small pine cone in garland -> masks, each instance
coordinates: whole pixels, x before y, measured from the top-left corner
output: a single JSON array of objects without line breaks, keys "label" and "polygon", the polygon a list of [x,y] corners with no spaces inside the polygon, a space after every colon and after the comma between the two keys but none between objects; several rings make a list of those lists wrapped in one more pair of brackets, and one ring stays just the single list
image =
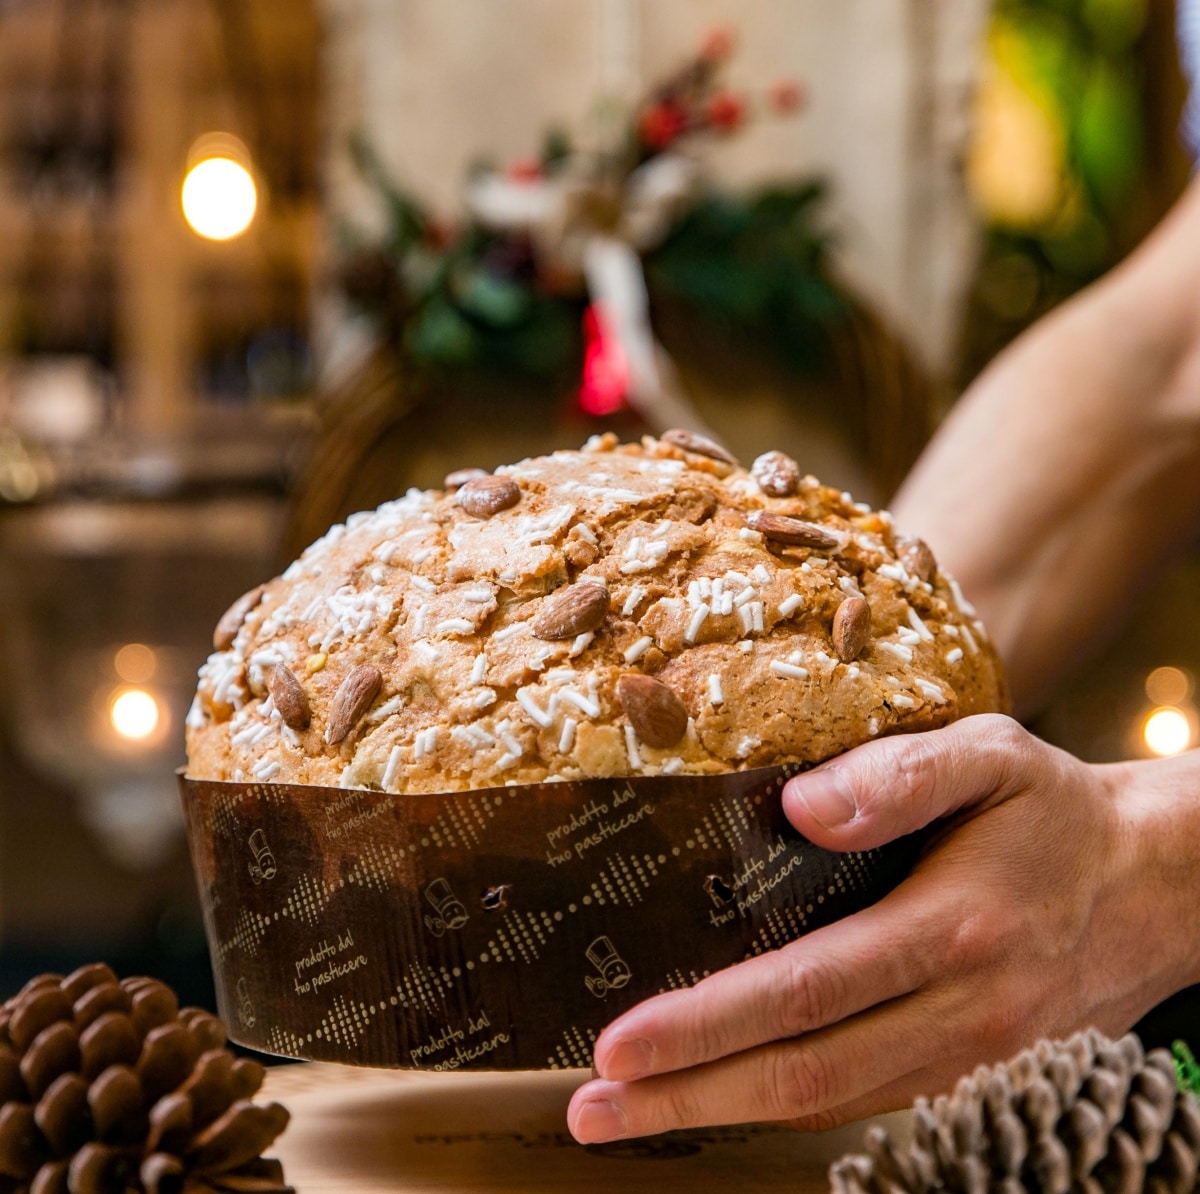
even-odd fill
[{"label": "small pine cone in garland", "polygon": [[1172,1056],[1163,1048],[1146,1054],[1133,1033],[1114,1042],[1093,1029],[1059,1042],[1042,1041],[1004,1065],[980,1068],[959,1081],[952,1094],[917,1100],[913,1109],[913,1139],[907,1148],[897,1145],[879,1125],[869,1127],[865,1139],[867,1154],[846,1156],[830,1167],[832,1194],[923,1194],[939,1190],[967,1194],[1140,1194],[1185,1194],[1196,1189],[1200,1159],[1200,1106],[1192,1093],[1178,1090]]},{"label": "small pine cone in garland", "polygon": [[289,1113],[277,1104],[257,1105],[251,1099],[263,1082],[264,1068],[254,1060],[236,1059],[226,1048],[223,1022],[199,1008],[180,1009],[173,991],[149,977],[119,980],[108,966],[94,963],[66,977],[43,974],[0,1007],[0,1194],[289,1194],[279,1162],[259,1155],[284,1130]]}]

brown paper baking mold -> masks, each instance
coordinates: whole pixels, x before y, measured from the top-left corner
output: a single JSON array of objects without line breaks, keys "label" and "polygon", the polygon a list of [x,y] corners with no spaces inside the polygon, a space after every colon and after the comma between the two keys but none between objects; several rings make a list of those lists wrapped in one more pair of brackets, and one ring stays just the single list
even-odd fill
[{"label": "brown paper baking mold", "polygon": [[921,848],[915,836],[869,852],[834,854],[800,838],[783,816],[779,792],[794,768],[767,768],[716,776],[643,777],[548,783],[444,794],[407,795],[306,786],[179,779],[222,1015],[237,1042],[274,1054],[372,1066],[429,1069],[539,1069],[587,1066],[599,1031],[618,1014],[657,992],[691,986],[713,971],[771,949],[873,903],[905,877]]}]

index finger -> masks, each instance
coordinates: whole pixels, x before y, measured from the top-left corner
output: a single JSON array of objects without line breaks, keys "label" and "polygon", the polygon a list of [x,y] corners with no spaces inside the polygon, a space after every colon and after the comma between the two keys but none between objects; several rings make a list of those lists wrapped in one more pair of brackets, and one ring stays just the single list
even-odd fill
[{"label": "index finger", "polygon": [[594,1065],[602,1078],[626,1081],[698,1065],[769,1042],[795,1037],[919,989],[945,964],[940,951],[931,946],[945,918],[941,900],[917,899],[903,884],[881,902],[791,943],[713,974],[690,989],[667,992],[643,1002],[605,1028],[595,1046]]}]

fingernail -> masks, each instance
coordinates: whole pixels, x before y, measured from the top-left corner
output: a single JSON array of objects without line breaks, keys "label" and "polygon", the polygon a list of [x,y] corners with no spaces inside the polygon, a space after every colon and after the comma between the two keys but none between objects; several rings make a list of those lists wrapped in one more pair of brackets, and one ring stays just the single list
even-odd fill
[{"label": "fingernail", "polygon": [[791,784],[791,796],[806,807],[812,818],[825,828],[833,828],[844,825],[855,818],[857,811],[857,806],[850,788],[837,768],[827,768],[796,777]]},{"label": "fingernail", "polygon": [[575,1117],[572,1133],[581,1144],[599,1143],[626,1136],[629,1130],[627,1118],[622,1108],[618,1105],[606,1100],[596,1099],[583,1103]]},{"label": "fingernail", "polygon": [[618,1081],[630,1081],[638,1079],[651,1071],[654,1051],[652,1044],[647,1040],[639,1038],[621,1040],[608,1052],[604,1070],[605,1078]]}]

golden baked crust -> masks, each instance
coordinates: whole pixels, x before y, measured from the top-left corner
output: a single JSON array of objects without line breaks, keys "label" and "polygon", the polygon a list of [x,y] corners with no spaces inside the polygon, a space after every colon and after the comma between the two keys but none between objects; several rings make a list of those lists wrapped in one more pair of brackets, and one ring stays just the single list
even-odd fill
[{"label": "golden baked crust", "polygon": [[718,772],[790,761],[815,763],[878,735],[928,729],[972,713],[1006,709],[1002,669],[979,620],[924,544],[895,535],[889,518],[818,482],[777,452],[759,458],[751,475],[703,438],[672,432],[633,446],[596,436],[583,449],[520,462],[446,493],[415,491],[333,528],[283,573],[223,618],[186,725],[190,777],[434,792],[593,776]]}]

